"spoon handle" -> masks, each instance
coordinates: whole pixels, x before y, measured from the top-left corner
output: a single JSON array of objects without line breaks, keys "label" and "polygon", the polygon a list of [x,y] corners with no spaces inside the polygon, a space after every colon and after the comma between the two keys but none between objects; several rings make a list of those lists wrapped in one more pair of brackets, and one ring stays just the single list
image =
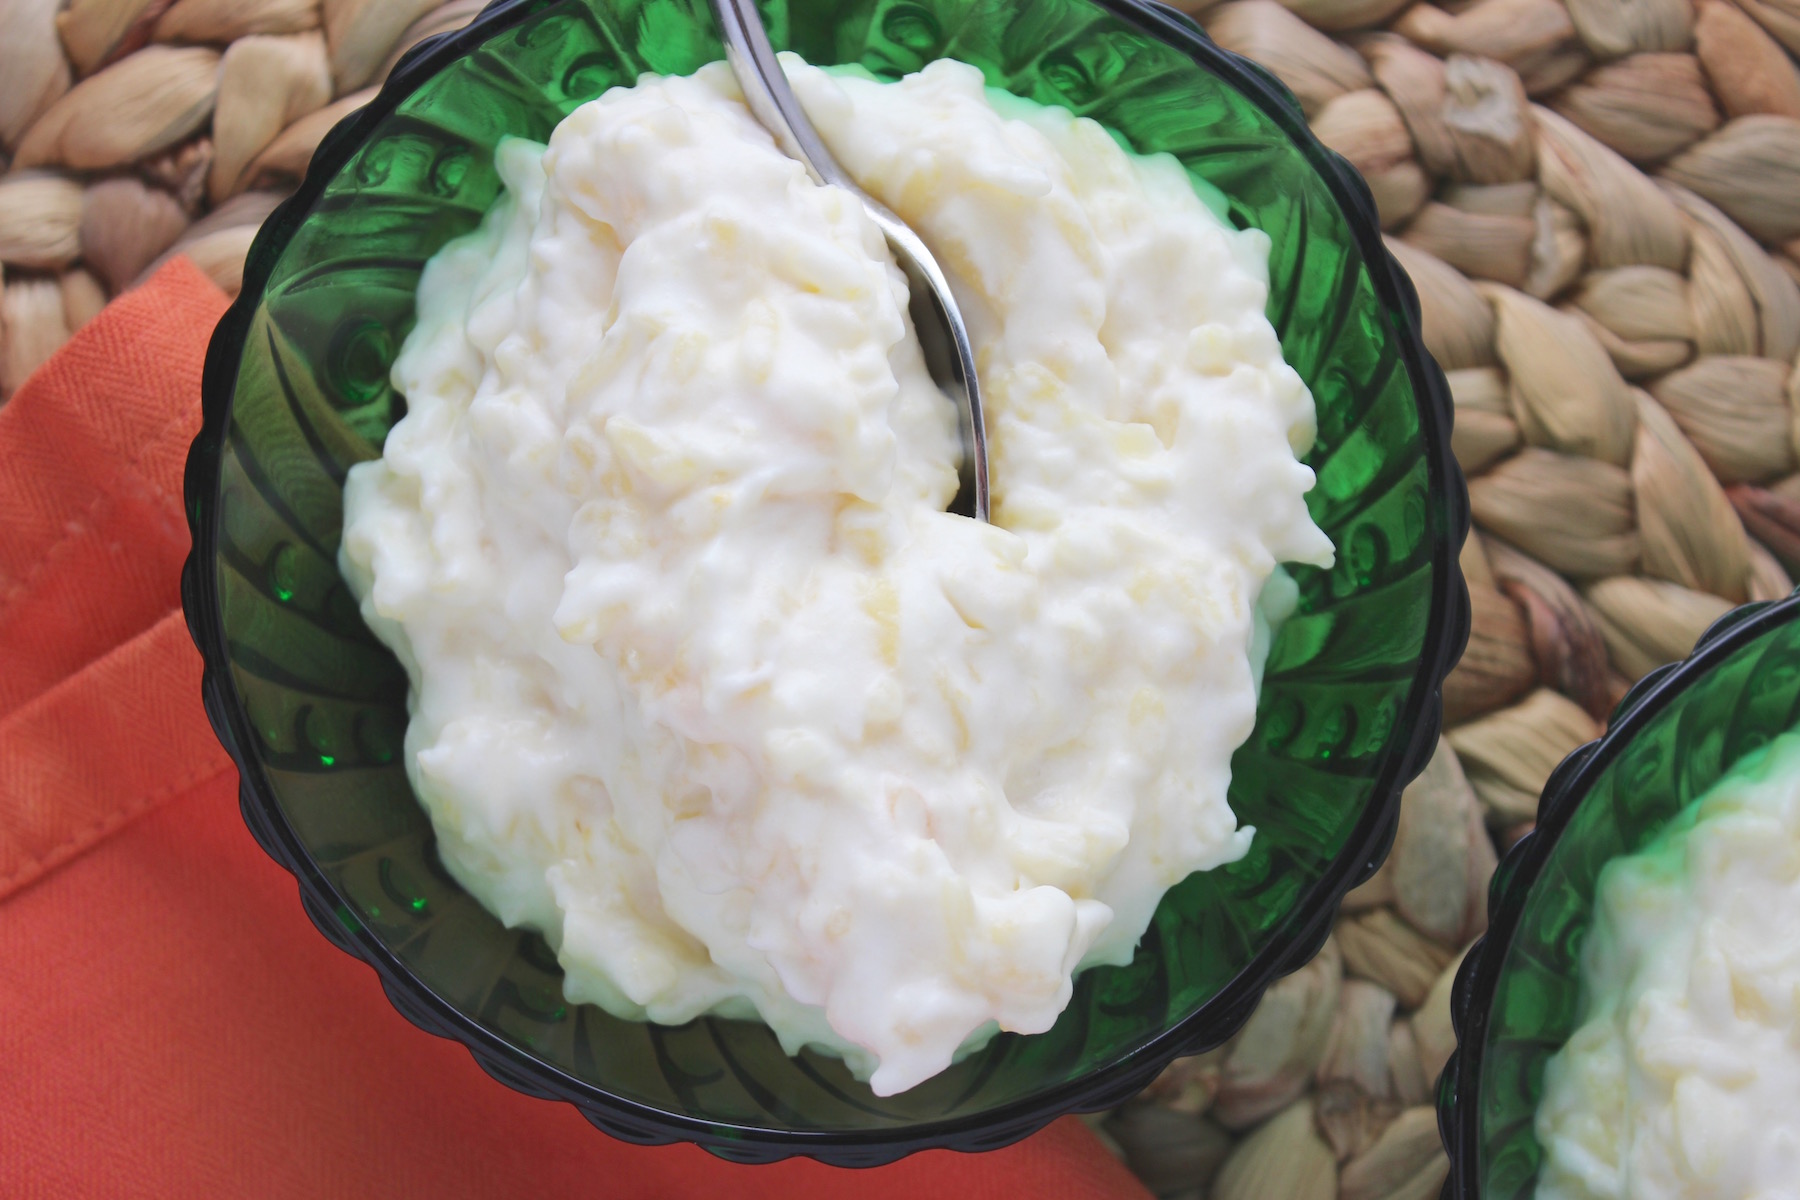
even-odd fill
[{"label": "spoon handle", "polygon": [[802,163],[817,183],[846,187],[865,201],[874,203],[837,163],[811,123],[787,81],[752,0],[712,0],[725,44],[727,58],[753,116],[774,136],[786,154]]},{"label": "spoon handle", "polygon": [[[916,312],[921,290],[927,293],[950,343],[945,355],[963,396],[957,406],[963,452],[960,468],[963,494],[971,498],[974,519],[989,521],[989,487],[986,434],[974,357],[965,322],[944,273],[926,245],[903,220],[858,185],[836,161],[803,110],[778,61],[753,0],[710,0],[726,46],[726,57],[753,116],[770,132],[784,152],[804,165],[817,183],[842,187],[856,197],[885,236],[913,292]],[[924,344],[928,365],[932,365],[933,349],[915,315],[914,325]]]}]

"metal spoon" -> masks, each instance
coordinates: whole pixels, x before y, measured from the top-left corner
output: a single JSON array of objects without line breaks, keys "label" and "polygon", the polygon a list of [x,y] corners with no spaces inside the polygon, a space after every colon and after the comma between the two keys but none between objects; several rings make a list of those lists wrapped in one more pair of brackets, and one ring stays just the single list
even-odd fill
[{"label": "metal spoon", "polygon": [[709,0],[723,34],[729,64],[753,114],[788,155],[803,164],[818,183],[842,187],[856,197],[884,235],[909,285],[911,315],[931,376],[958,405],[963,453],[959,471],[961,487],[951,510],[984,522],[989,520],[989,490],[986,436],[975,363],[966,325],[942,269],[917,234],[892,211],[861,189],[833,158],[802,109],[777,60],[753,0]]}]

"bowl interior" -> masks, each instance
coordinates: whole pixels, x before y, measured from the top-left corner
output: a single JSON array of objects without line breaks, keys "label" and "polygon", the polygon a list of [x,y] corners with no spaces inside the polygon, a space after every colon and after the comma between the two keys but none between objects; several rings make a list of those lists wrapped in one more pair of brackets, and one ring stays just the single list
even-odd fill
[{"label": "bowl interior", "polygon": [[[1493,937],[1511,935],[1501,946],[1489,1004],[1475,997],[1460,1032],[1475,1054],[1480,1077],[1467,1098],[1474,1108],[1451,1119],[1469,1121],[1473,1145],[1458,1155],[1463,1195],[1493,1200],[1530,1200],[1543,1154],[1533,1129],[1546,1062],[1574,1033],[1579,1019],[1579,964],[1599,874],[1610,860],[1646,846],[1686,805],[1700,797],[1741,758],[1800,721],[1800,615],[1791,600],[1775,610],[1740,609],[1702,640],[1703,647],[1758,615],[1769,625],[1711,663],[1692,661],[1666,680],[1663,696],[1641,686],[1612,719],[1621,741],[1598,743],[1590,769],[1557,773],[1578,785],[1564,790],[1554,776],[1545,793],[1536,835],[1548,849],[1508,863],[1537,873],[1511,879],[1506,866],[1497,881]],[[1620,728],[1638,700],[1647,718],[1635,729]]]},{"label": "bowl interior", "polygon": [[[197,498],[196,529],[217,532],[210,569],[220,629],[200,633],[230,665],[221,704],[246,760],[247,808],[265,804],[335,908],[338,935],[356,939],[396,993],[422,988],[546,1089],[731,1138],[769,1130],[842,1131],[865,1137],[914,1127],[965,1128],[1049,1095],[1097,1104],[1082,1088],[1111,1067],[1113,1087],[1158,1037],[1164,1055],[1227,1035],[1277,969],[1291,969],[1322,933],[1323,910],[1370,862],[1411,747],[1436,731],[1432,694],[1456,639],[1452,583],[1461,509],[1446,427],[1391,284],[1384,300],[1323,173],[1344,169],[1294,136],[1303,119],[1265,97],[1259,104],[1194,57],[1218,53],[1124,0],[791,0],[765,8],[774,41],[822,64],[857,62],[888,78],[948,55],[979,65],[992,85],[1099,120],[1141,152],[1168,151],[1228,200],[1233,221],[1272,237],[1270,314],[1287,358],[1313,390],[1320,420],[1310,510],[1339,550],[1334,570],[1297,569],[1301,606],[1274,645],[1254,733],[1235,758],[1230,803],[1258,832],[1249,857],[1170,891],[1130,966],[1086,972],[1056,1027],[1036,1037],[1005,1036],[919,1089],[880,1100],[829,1057],[787,1058],[760,1024],[708,1019],[675,1028],[636,1024],[563,1002],[557,963],[538,936],[506,930],[444,875],[400,762],[407,681],[395,660],[366,630],[335,566],[346,468],[375,454],[405,405],[387,379],[394,354],[413,323],[415,286],[427,257],[476,223],[499,190],[491,153],[505,133],[542,140],[572,108],[645,72],[685,73],[722,56],[704,0],[517,0],[405,64],[388,95],[406,94],[325,143],[301,198],[276,217],[251,256],[244,295],[220,334],[230,360],[211,386],[232,404],[217,451],[218,481]],[[1254,70],[1235,67],[1250,92],[1268,86]],[[1373,247],[1372,208],[1359,235]],[[1190,1021],[1205,1007],[1224,1021]]]}]

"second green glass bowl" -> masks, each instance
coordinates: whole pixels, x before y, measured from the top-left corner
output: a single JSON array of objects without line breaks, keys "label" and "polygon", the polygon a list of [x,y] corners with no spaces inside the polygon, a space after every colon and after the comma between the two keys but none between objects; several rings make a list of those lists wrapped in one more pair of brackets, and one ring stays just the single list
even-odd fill
[{"label": "second green glass bowl", "polygon": [[1442,377],[1419,345],[1415,294],[1384,249],[1366,186],[1311,137],[1293,99],[1258,68],[1220,50],[1171,10],[1127,0],[796,0],[764,6],[773,41],[819,64],[857,63],[888,79],[949,55],[980,66],[991,85],[1101,121],[1140,152],[1168,151],[1228,200],[1231,219],[1272,237],[1270,316],[1288,359],[1314,392],[1319,419],[1310,510],[1339,550],[1334,570],[1297,570],[1301,606],[1274,643],[1254,733],[1234,759],[1230,803],[1258,835],[1242,862],[1190,878],[1167,894],[1130,965],[1085,972],[1062,1019],[1040,1036],[1004,1036],[918,1089],[879,1099],[830,1057],[787,1057],[761,1024],[709,1018],[671,1029],[565,1004],[557,962],[539,936],[505,929],[446,876],[401,764],[407,680],[391,655],[365,628],[335,566],[346,469],[375,455],[405,405],[388,384],[393,355],[412,325],[418,275],[432,253],[476,224],[499,190],[491,155],[503,134],[542,139],[574,107],[645,72],[684,74],[722,56],[705,0],[511,0],[408,55],[376,99],[326,138],[300,191],[265,224],[247,261],[242,292],[211,343],[204,384],[205,424],[188,463],[187,498],[195,548],[183,576],[184,607],[206,663],[207,712],[241,770],[245,821],[271,855],[296,876],[306,909],[328,938],[373,966],[399,1010],[426,1030],[463,1041],[486,1070],[519,1090],[571,1102],[607,1133],[645,1143],[687,1139],[735,1160],[763,1161],[801,1152],[838,1164],[877,1164],[929,1146],[978,1151],[1020,1138],[1061,1113],[1117,1104],[1174,1057],[1221,1042],[1239,1027],[1269,983],[1315,953],[1345,891],[1372,871],[1392,838],[1398,790],[1423,766],[1440,726],[1439,685],[1467,639],[1467,601],[1456,559],[1467,522],[1466,492],[1449,447],[1450,406]]},{"label": "second green glass bowl", "polygon": [[1468,953],[1456,979],[1451,1006],[1459,1045],[1440,1078],[1439,1120],[1453,1166],[1443,1194],[1447,1200],[1531,1200],[1543,1156],[1533,1129],[1546,1061],[1568,1041],[1579,1020],[1579,964],[1600,871],[1613,859],[1642,849],[1681,811],[1708,791],[1737,761],[1800,722],[1800,598],[1799,594],[1781,602],[1744,605],[1723,616],[1702,638],[1689,658],[1645,676],[1620,703],[1603,738],[1577,749],[1553,772],[1542,793],[1535,830],[1508,852],[1491,884],[1489,932]]}]

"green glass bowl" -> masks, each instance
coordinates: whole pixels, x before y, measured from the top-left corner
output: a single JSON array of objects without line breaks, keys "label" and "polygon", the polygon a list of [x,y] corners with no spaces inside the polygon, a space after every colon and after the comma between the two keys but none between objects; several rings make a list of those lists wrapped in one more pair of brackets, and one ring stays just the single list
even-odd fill
[{"label": "green glass bowl", "polygon": [[1686,661],[1661,667],[1634,686],[1614,712],[1605,736],[1572,752],[1549,778],[1541,797],[1535,829],[1504,857],[1490,888],[1488,933],[1468,953],[1455,981],[1451,1010],[1459,1044],[1439,1080],[1440,1128],[1453,1165],[1443,1193],[1446,1200],[1531,1200],[1543,1156],[1533,1128],[1546,1062],[1573,1035],[1578,1021],[1580,951],[1591,920],[1597,877],[1610,860],[1642,849],[1683,809],[1710,789],[1740,758],[1800,723],[1800,596],[1799,592],[1782,602],[1741,605],[1712,625]]},{"label": "green glass bowl", "polygon": [[264,226],[247,260],[242,293],[213,336],[204,379],[204,428],[189,459],[186,492],[194,549],[183,576],[184,607],[207,668],[203,695],[215,729],[241,768],[243,814],[260,843],[297,878],[306,909],[329,939],[372,965],[399,1010],[426,1030],[463,1041],[486,1070],[523,1092],[570,1101],[607,1133],[645,1143],[690,1140],[729,1158],[758,1162],[801,1152],[837,1164],[875,1164],[927,1147],[986,1149],[1020,1138],[1061,1113],[1110,1106],[1137,1090],[1174,1056],[1218,1044],[1239,1027],[1269,983],[1316,952],[1344,892],[1371,872],[1392,840],[1398,790],[1420,770],[1440,728],[1440,683],[1467,640],[1467,600],[1456,559],[1467,522],[1466,490],[1448,446],[1451,408],[1442,376],[1420,346],[1414,290],[1382,247],[1372,201],[1356,173],[1312,139],[1291,96],[1260,69],[1220,50],[1172,10],[1130,0],[774,0],[765,9],[774,42],[821,64],[858,63],[889,79],[948,55],[979,65],[993,85],[1100,120],[1140,151],[1170,151],[1229,200],[1231,219],[1272,236],[1270,315],[1288,360],[1311,387],[1320,415],[1311,513],[1340,550],[1334,570],[1299,569],[1300,607],[1273,647],[1254,733],[1235,758],[1230,803],[1259,833],[1243,861],[1187,880],[1167,894],[1130,965],[1085,972],[1056,1026],[1039,1036],[1006,1036],[904,1095],[878,1098],[827,1056],[787,1057],[762,1025],[716,1018],[663,1028],[564,1003],[556,960],[538,935],[504,929],[446,875],[401,765],[407,679],[366,628],[335,567],[346,469],[376,454],[404,404],[388,383],[392,357],[413,323],[415,286],[427,257],[476,224],[499,190],[491,153],[502,134],[543,139],[572,108],[647,71],[682,74],[723,56],[704,0],[510,0],[408,54],[376,99],[325,139],[301,188]]}]

